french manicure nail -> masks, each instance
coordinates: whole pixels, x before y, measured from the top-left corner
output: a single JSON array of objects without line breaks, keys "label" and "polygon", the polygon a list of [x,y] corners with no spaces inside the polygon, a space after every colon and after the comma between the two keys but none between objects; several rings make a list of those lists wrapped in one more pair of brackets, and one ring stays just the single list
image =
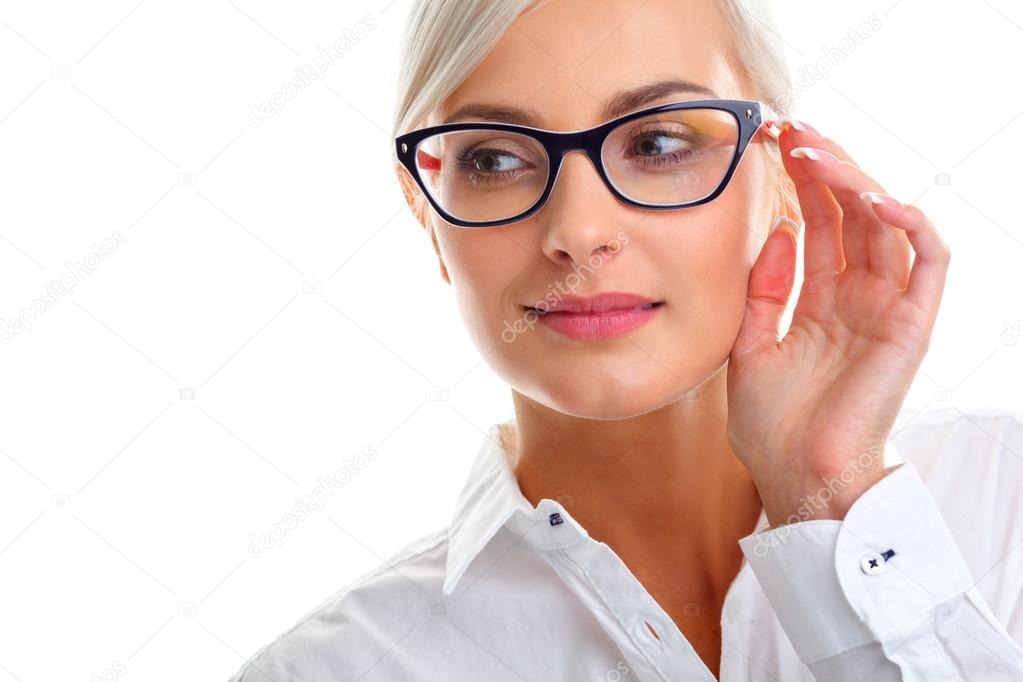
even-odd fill
[{"label": "french manicure nail", "polygon": [[888,195],[874,192],[867,191],[860,194],[861,198],[868,200],[873,204],[893,203],[898,204],[898,201]]},{"label": "french manicure nail", "polygon": [[797,158],[807,158],[814,161],[820,160],[821,156],[814,149],[807,147],[796,147],[790,151],[790,156]]},{"label": "french manicure nail", "polygon": [[807,127],[796,119],[789,117],[784,117],[779,120],[779,123],[783,126],[787,124],[796,130],[802,132],[807,132]]},{"label": "french manicure nail", "polygon": [[800,132],[810,132],[819,134],[813,127],[806,123],[791,117],[784,117],[780,119],[779,123],[783,126],[787,123],[794,129]]}]

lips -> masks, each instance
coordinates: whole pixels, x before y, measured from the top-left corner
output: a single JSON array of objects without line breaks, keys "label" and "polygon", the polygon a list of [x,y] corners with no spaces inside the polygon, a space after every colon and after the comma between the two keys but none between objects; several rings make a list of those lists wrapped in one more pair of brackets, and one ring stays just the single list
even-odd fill
[{"label": "lips", "polygon": [[664,301],[657,301],[644,296],[623,292],[605,292],[591,297],[568,296],[547,305],[546,301],[536,307],[524,307],[535,312],[540,326],[575,341],[596,341],[609,340],[626,335],[660,317],[659,308],[664,307]]},{"label": "lips", "polygon": [[646,310],[663,305],[664,301],[660,301],[647,297],[625,292],[606,292],[588,297],[569,295],[555,301],[534,307],[524,306],[527,310],[533,310],[542,315],[557,313],[576,314],[586,314],[590,315],[639,309]]}]

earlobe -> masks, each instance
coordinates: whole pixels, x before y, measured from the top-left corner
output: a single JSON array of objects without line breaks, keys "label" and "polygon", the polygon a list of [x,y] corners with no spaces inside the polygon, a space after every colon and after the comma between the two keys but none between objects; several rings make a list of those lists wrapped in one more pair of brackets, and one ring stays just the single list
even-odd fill
[{"label": "earlobe", "polygon": [[425,198],[415,181],[404,167],[397,165],[395,169],[406,201],[409,207],[416,219],[424,228],[429,229],[426,220],[426,203]]},{"label": "earlobe", "polygon": [[450,284],[450,278],[443,258],[441,254],[433,223],[428,221],[425,226],[429,234],[437,257],[441,275],[446,283]]},{"label": "earlobe", "polygon": [[441,275],[445,282],[450,285],[451,283],[449,275],[445,264],[438,254],[438,259],[440,266]]}]

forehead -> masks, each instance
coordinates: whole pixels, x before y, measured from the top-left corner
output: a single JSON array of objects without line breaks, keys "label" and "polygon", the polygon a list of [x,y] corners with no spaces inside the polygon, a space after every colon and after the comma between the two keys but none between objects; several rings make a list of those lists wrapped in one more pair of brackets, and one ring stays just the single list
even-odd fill
[{"label": "forehead", "polygon": [[[604,122],[609,101],[619,92],[663,80],[687,81],[714,90],[721,98],[742,98],[745,83],[739,80],[730,55],[732,40],[723,16],[713,0],[553,0],[530,14],[518,17],[483,61],[431,117],[430,125],[442,122],[467,105],[510,105],[536,112],[539,126],[554,130],[575,130]],[[713,95],[695,92],[667,93],[641,105],[646,106],[672,101],[709,98]],[[461,120],[481,120],[480,116],[468,116]]]}]

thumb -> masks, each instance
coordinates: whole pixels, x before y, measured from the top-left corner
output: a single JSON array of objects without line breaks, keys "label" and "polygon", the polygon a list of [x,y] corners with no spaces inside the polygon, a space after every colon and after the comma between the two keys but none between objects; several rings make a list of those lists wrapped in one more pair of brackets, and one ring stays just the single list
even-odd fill
[{"label": "thumb", "polygon": [[749,278],[746,310],[742,324],[731,354],[733,358],[777,344],[780,319],[788,302],[795,279],[797,224],[784,215],[779,217],[752,268]]}]

